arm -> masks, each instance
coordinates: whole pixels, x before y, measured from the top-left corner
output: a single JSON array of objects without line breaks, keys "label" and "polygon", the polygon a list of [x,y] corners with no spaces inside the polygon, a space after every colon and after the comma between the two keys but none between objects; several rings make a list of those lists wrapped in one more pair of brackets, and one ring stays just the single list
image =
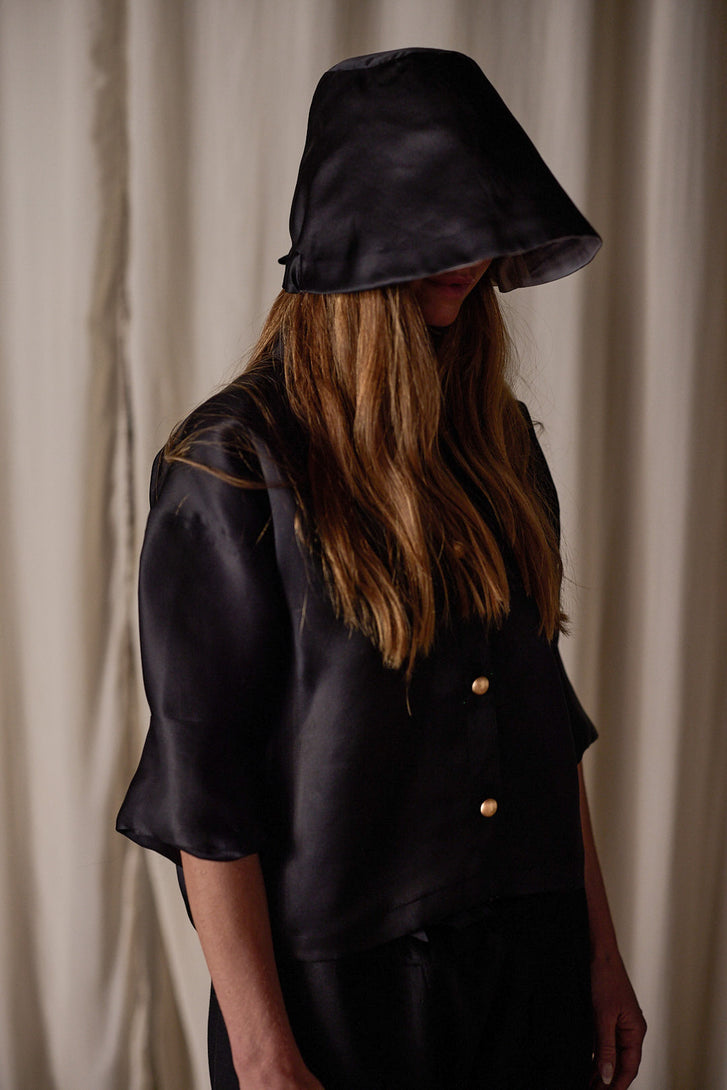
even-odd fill
[{"label": "arm", "polygon": [[182,864],[191,910],[229,1036],[234,1064],[241,1086],[269,1090],[322,1090],[321,1085],[306,1068],[294,1040],[285,1009],[276,969],[263,879],[258,857],[254,855],[229,862],[219,862],[197,858],[182,851]]},{"label": "arm", "polygon": [[591,963],[592,993],[596,1035],[595,1060],[602,1084],[614,1090],[626,1090],[637,1074],[646,1027],[645,1022],[619,952],[594,839],[582,769],[579,764],[580,803],[585,859],[585,880],[591,941]]}]

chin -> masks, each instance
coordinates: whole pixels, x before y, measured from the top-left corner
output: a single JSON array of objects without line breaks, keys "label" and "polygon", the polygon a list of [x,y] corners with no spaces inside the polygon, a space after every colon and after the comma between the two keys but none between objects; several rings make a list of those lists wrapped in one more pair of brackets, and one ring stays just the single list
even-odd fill
[{"label": "chin", "polygon": [[426,324],[430,326],[441,327],[446,327],[454,323],[459,313],[459,308],[452,310],[452,308],[433,308],[423,310],[423,314]]}]

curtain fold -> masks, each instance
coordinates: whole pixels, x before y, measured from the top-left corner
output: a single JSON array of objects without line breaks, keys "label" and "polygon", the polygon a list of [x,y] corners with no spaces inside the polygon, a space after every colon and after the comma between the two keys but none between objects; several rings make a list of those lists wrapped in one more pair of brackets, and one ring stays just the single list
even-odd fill
[{"label": "curtain fold", "polygon": [[344,56],[414,44],[460,49],[476,58],[606,243],[593,265],[569,280],[505,297],[521,361],[518,391],[545,426],[543,438],[561,494],[573,635],[564,650],[575,682],[602,735],[585,760],[601,851],[621,943],[650,1026],[639,1088],[722,1090],[727,1084],[727,821],[726,553],[727,543],[727,203],[722,192],[727,171],[727,7],[723,0],[470,0],[337,3],[333,0],[66,0],[0,0],[0,506],[0,568],[2,733],[0,737],[0,1090],[201,1090],[206,1084],[205,1023],[208,978],[170,868],[113,833],[113,818],[139,754],[147,719],[138,661],[135,582],[151,459],[177,419],[237,369],[279,287],[288,213],[312,90],[321,71]]}]

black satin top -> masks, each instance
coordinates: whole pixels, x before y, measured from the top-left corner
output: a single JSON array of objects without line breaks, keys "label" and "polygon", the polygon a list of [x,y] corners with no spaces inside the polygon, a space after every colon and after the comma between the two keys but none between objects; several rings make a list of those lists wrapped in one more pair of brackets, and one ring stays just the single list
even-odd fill
[{"label": "black satin top", "polygon": [[[214,397],[192,415],[187,425],[200,433],[193,457],[234,477],[256,474],[267,487],[241,488],[201,468],[156,460],[140,575],[140,605],[143,670],[152,719],[140,763],[117,819],[120,832],[178,862],[180,848],[201,857],[227,861],[259,851],[264,869],[274,933],[281,948],[304,959],[334,956],[417,930],[497,896],[576,888],[584,884],[576,764],[596,733],[573,691],[555,645],[540,635],[537,608],[524,591],[517,567],[506,553],[512,610],[496,633],[474,619],[442,630],[432,652],[418,663],[408,691],[403,672],[386,668],[371,642],[336,619],[314,562],[302,553],[293,528],[297,505],[256,430],[243,380]],[[548,489],[553,485],[533,430],[533,454]],[[496,800],[498,810],[488,818],[480,811],[484,800]],[[257,459],[251,459],[240,437],[252,437]]]}]

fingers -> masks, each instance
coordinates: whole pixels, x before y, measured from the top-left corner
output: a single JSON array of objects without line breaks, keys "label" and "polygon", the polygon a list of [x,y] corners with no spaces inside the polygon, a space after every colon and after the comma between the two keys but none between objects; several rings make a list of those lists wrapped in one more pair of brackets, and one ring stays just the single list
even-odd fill
[{"label": "fingers", "polygon": [[646,1031],[646,1023],[638,1007],[636,1012],[630,1017],[627,1023],[618,1023],[616,1030],[618,1053],[616,1077],[611,1086],[611,1090],[627,1090],[637,1075],[641,1060],[643,1039]]},{"label": "fingers", "polygon": [[596,1064],[601,1083],[605,1087],[609,1087],[612,1085],[616,1066],[616,1051],[614,1046],[602,1046],[597,1049],[596,1058]]},{"label": "fingers", "polygon": [[601,1086],[614,1090],[627,1090],[636,1076],[640,1065],[643,1039],[646,1031],[646,1023],[638,1006],[634,1011],[622,1012],[614,1018],[604,1018],[599,1020],[596,1029],[596,1043],[595,1062]]},{"label": "fingers", "polygon": [[608,1087],[612,1085],[616,1067],[617,1056],[616,1043],[616,1027],[618,1019],[618,1010],[604,1004],[594,1005],[596,1045],[595,1050],[595,1065],[602,1087]]}]

